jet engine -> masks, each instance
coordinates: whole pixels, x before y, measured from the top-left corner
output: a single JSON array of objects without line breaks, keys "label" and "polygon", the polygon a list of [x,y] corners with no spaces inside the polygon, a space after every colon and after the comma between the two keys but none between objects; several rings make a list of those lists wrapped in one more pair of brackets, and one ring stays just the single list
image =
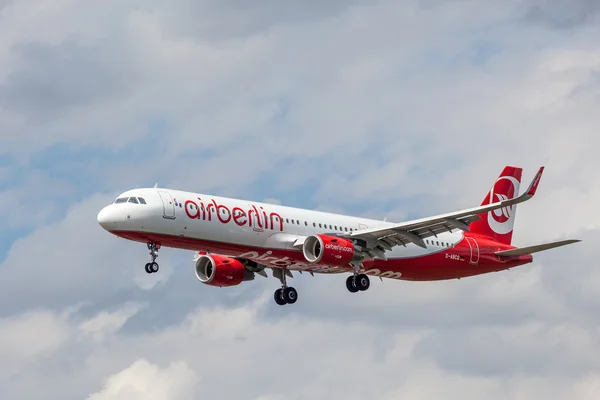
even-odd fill
[{"label": "jet engine", "polygon": [[201,255],[196,259],[195,268],[196,277],[202,282],[208,285],[220,287],[234,286],[239,285],[242,281],[253,280],[255,276],[253,272],[246,270],[245,266],[237,259],[216,255]]},{"label": "jet engine", "polygon": [[307,237],[303,245],[303,253],[305,258],[309,263],[326,265],[341,266],[347,265],[353,261],[361,261],[363,257],[355,252],[354,244],[350,241],[346,239],[327,235],[318,234],[316,235]]}]

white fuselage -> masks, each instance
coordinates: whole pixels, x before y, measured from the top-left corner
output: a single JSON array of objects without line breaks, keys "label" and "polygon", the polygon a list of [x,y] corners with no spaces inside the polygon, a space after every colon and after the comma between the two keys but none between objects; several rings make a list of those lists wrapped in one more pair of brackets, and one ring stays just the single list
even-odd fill
[{"label": "white fuselage", "polygon": [[[131,232],[157,234],[184,239],[194,239],[201,243],[216,243],[240,249],[238,256],[251,249],[300,251],[292,245],[300,238],[316,234],[340,235],[361,229],[393,226],[393,223],[369,219],[263,203],[167,189],[133,189],[120,195],[114,203],[107,206],[98,215],[98,221],[103,228],[111,232]],[[387,254],[387,258],[409,258],[422,256],[442,251],[453,246],[462,240],[464,234],[460,231],[455,233],[443,233],[433,240],[428,240],[426,249],[410,243],[406,247],[396,246]],[[195,250],[202,250],[203,246],[199,244]],[[141,200],[147,204],[140,204]]]}]

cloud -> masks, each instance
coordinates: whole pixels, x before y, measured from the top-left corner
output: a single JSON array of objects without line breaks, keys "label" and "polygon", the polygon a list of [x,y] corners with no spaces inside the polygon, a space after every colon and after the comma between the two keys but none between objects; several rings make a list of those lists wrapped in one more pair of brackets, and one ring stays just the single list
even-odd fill
[{"label": "cloud", "polygon": [[192,388],[195,378],[194,373],[185,362],[179,362],[173,363],[163,369],[154,364],[150,364],[147,360],[141,359],[122,371],[108,378],[105,386],[102,390],[87,397],[88,400],[113,400],[138,399],[142,400],[183,399],[195,399]]},{"label": "cloud", "polygon": [[63,109],[94,105],[99,101],[108,100],[116,94],[127,95],[127,76],[121,71],[117,71],[111,59],[120,55],[107,53],[106,49],[95,47],[87,48],[74,41],[66,41],[54,46],[41,43],[24,44],[14,49],[20,62],[24,67],[9,74],[0,88],[0,106],[33,115],[44,120],[62,111]]},{"label": "cloud", "polygon": [[[544,396],[558,399],[570,394],[590,392],[595,385],[593,376],[584,372],[596,369],[598,345],[594,335],[577,322],[569,327],[559,323],[524,320],[512,326],[493,325],[477,328],[469,318],[452,330],[437,321],[440,314],[430,313],[431,327],[417,328],[396,320],[392,329],[362,318],[368,314],[376,315],[380,307],[330,306],[326,301],[326,291],[320,290],[317,295],[322,308],[330,308],[346,318],[317,318],[307,309],[298,313],[287,310],[274,318],[264,318],[273,306],[270,292],[263,293],[258,299],[237,307],[198,307],[177,324],[133,334],[124,330],[112,331],[100,347],[95,339],[79,329],[82,309],[62,320],[70,341],[61,341],[61,350],[42,362],[57,365],[49,376],[47,368],[30,369],[13,381],[4,381],[2,385],[7,396],[17,393],[32,396],[38,388],[70,398],[81,398],[89,393],[91,399],[148,398],[160,399],[210,397],[231,398],[300,398],[342,395],[346,396],[388,398],[419,393],[426,398],[463,393],[464,398],[477,398],[484,390],[491,399],[519,396]],[[490,306],[476,294],[471,300],[483,308]],[[364,382],[359,389],[347,384],[348,380]],[[226,384],[232,375],[236,377],[236,385]],[[281,374],[281,359],[286,361],[285,374]],[[381,299],[394,299],[387,292]],[[298,376],[304,377],[299,385]]]},{"label": "cloud", "polygon": [[78,328],[84,334],[92,336],[96,340],[101,340],[107,336],[119,331],[130,318],[139,312],[142,307],[140,304],[131,303],[127,303],[120,309],[112,312],[104,311],[92,318],[81,323]]},{"label": "cloud", "polygon": [[3,382],[9,381],[12,377],[32,368],[38,363],[50,357],[69,341],[71,337],[71,332],[64,316],[58,315],[46,310],[40,311],[35,310],[11,317],[0,319],[0,354],[4,360],[0,369],[0,376]]},{"label": "cloud", "polygon": [[525,20],[529,22],[542,24],[553,28],[562,29],[576,28],[586,24],[591,23],[596,20],[600,7],[597,1],[591,0],[530,0],[524,3],[527,5],[525,13]]},{"label": "cloud", "polygon": [[312,23],[316,21],[335,17],[353,6],[368,3],[362,0],[343,1],[335,0],[325,3],[317,1],[308,1],[300,5],[293,3],[283,3],[271,0],[251,5],[243,1],[237,0],[218,1],[210,0],[197,1],[179,0],[171,3],[160,2],[159,9],[164,16],[162,23],[171,32],[186,37],[196,37],[203,41],[208,41],[212,42],[222,40],[240,39],[262,33],[279,26],[294,25],[304,23]]},{"label": "cloud", "polygon": [[281,205],[281,201],[279,199],[275,198],[267,198],[263,199],[263,202],[269,204]]}]

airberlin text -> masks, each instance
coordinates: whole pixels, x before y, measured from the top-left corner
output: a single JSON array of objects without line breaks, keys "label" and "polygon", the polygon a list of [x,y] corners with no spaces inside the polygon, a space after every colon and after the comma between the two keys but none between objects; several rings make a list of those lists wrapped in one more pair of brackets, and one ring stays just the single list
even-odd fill
[{"label": "airberlin text", "polygon": [[272,212],[268,214],[260,205],[260,210],[254,205],[250,205],[247,211],[239,207],[234,207],[231,211],[227,206],[217,203],[213,198],[205,203],[199,196],[197,201],[191,200],[186,200],[184,204],[185,213],[190,219],[194,219],[208,221],[217,220],[223,224],[227,224],[232,222],[241,227],[248,226],[258,231],[279,229],[279,231],[283,231],[283,220],[279,214]]},{"label": "airberlin text", "polygon": [[331,244],[329,243],[325,245],[325,248],[330,250],[337,251],[341,251],[351,253],[355,252],[353,251],[355,250],[351,247],[344,246],[337,244]]},{"label": "airberlin text", "polygon": [[[273,251],[267,251],[261,255],[255,251],[252,251],[238,255],[237,258],[244,258],[256,261],[260,264],[267,266],[274,266],[293,270],[314,272],[317,273],[337,273],[348,272],[352,270],[351,266],[345,267],[307,264],[306,262],[298,262],[287,256],[283,257],[279,257],[273,256]],[[368,275],[394,279],[400,279],[402,275],[402,272],[388,271],[382,271],[379,269],[373,268],[366,270],[361,270],[361,273]]]}]

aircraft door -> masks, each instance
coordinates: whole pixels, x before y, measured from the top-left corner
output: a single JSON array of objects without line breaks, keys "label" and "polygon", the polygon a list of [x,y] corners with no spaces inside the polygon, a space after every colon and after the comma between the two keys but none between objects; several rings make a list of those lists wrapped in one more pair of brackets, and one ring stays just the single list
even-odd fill
[{"label": "aircraft door", "polygon": [[470,247],[471,255],[470,259],[470,263],[475,265],[478,264],[479,259],[480,255],[479,248],[477,241],[473,238],[469,237],[465,237],[466,240]]},{"label": "aircraft door", "polygon": [[169,192],[159,191],[158,192],[161,198],[163,205],[163,218],[171,219],[175,219],[175,208],[172,197]]}]

